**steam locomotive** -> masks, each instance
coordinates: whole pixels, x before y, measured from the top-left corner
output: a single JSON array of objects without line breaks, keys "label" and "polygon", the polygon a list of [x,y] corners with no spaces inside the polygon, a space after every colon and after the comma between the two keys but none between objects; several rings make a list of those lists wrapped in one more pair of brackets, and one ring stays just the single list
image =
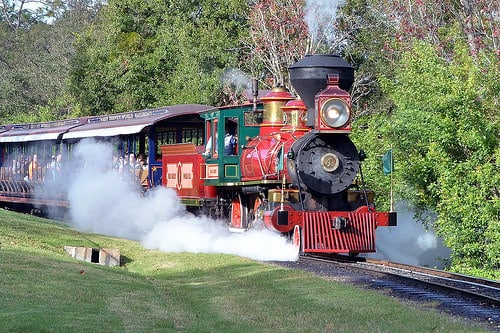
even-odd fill
[{"label": "steam locomotive", "polygon": [[[287,236],[296,246],[298,251],[305,253],[344,253],[352,255],[375,251],[375,229],[380,226],[396,226],[396,212],[378,212],[374,206],[374,193],[364,187],[361,170],[364,153],[358,150],[349,138],[351,105],[348,91],[354,81],[354,69],[342,58],[330,55],[309,55],[290,67],[291,82],[301,99],[294,96],[283,87],[275,87],[263,96],[255,82],[247,102],[237,105],[220,107],[192,104],[52,122],[29,124],[0,125],[0,201],[4,206],[30,208],[41,212],[67,209],[70,204],[67,200],[63,182],[54,182],[50,176],[50,159],[60,153],[69,166],[74,148],[82,139],[91,138],[111,144],[117,155],[134,152],[148,157],[147,172],[147,187],[151,190],[160,185],[175,190],[189,211],[226,220],[231,231],[243,232],[252,228],[265,227]],[[39,163],[36,168],[36,177],[28,179],[29,160],[36,153]]]},{"label": "steam locomotive", "polygon": [[[260,99],[262,106],[255,104],[258,95],[257,84],[253,85],[253,105],[223,108],[201,114],[206,124],[206,137],[211,146],[206,149],[207,155],[203,156],[191,144],[166,145],[162,147],[163,185],[176,190],[187,206],[193,211],[229,220],[230,231],[243,231],[256,227],[264,226],[288,236],[301,253],[346,253],[351,255],[375,251],[375,229],[380,226],[396,226],[396,212],[378,212],[373,205],[373,192],[365,188],[359,173],[365,154],[357,149],[348,136],[351,131],[350,117],[351,105],[348,91],[354,80],[354,70],[343,58],[329,55],[309,55],[290,67],[291,82],[302,99],[297,99],[284,88],[278,87]],[[226,146],[236,133],[238,138],[236,151]]]}]

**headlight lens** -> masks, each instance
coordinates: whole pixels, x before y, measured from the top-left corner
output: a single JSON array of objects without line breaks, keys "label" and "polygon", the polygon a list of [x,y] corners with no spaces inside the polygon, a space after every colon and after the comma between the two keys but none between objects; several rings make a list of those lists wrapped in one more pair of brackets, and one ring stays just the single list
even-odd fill
[{"label": "headlight lens", "polygon": [[321,111],[321,115],[322,119],[328,126],[337,128],[345,125],[349,120],[350,115],[350,111],[348,106],[343,100],[337,99],[328,99],[322,106]]}]

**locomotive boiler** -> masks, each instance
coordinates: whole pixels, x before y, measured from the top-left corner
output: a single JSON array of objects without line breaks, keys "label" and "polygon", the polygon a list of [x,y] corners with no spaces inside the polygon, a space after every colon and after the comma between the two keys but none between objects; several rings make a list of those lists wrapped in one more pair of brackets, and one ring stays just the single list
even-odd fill
[{"label": "locomotive boiler", "polygon": [[[164,175],[176,188],[184,203],[214,217],[227,219],[231,231],[245,231],[252,228],[263,226],[288,236],[301,252],[346,253],[375,252],[375,228],[396,225],[396,212],[380,212],[375,209],[373,192],[365,188],[359,172],[365,153],[359,152],[349,137],[351,130],[351,100],[348,91],[354,80],[354,68],[341,57],[329,55],[311,55],[290,66],[291,81],[300,98],[294,96],[283,87],[277,87],[260,99],[260,108],[256,103],[258,92],[254,86],[254,106],[244,105],[217,109],[203,115],[206,121],[206,139],[213,145],[206,150],[211,152],[202,157],[191,148],[185,151],[180,147],[163,147],[164,170],[172,170]],[[224,154],[224,138],[228,132],[236,133],[238,140],[238,149],[230,155]],[[187,170],[195,170],[194,174],[183,172]],[[182,181],[190,186],[183,189]]]}]

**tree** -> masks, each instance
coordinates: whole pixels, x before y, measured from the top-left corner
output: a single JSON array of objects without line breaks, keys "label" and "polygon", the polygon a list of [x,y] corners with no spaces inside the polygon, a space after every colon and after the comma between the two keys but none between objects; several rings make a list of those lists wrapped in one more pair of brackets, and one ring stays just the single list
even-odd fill
[{"label": "tree", "polygon": [[[439,215],[434,227],[453,251],[453,269],[465,272],[483,267],[495,272],[499,264],[496,258],[500,242],[498,222],[498,175],[498,97],[500,89],[498,82],[498,2],[480,0],[435,2],[424,0],[414,2],[375,0],[348,0],[342,10],[340,28],[355,31],[346,48],[357,70],[356,76],[366,77],[365,94],[355,101],[354,138],[359,146],[380,156],[393,144],[396,158],[396,178],[399,198],[409,200],[415,205],[418,213],[429,208]],[[364,164],[365,174],[380,194],[388,193],[388,178],[382,175],[379,158],[368,158]],[[382,208],[388,207],[387,201],[382,200]]]},{"label": "tree", "polygon": [[240,0],[226,1],[197,1],[193,2],[163,1],[144,2],[136,0],[111,1],[103,11],[98,25],[80,37],[78,44],[79,53],[73,64],[71,76],[71,91],[80,104],[84,114],[99,114],[181,103],[194,103],[217,104],[216,96],[220,96],[221,86],[220,79],[223,69],[237,63],[240,48],[239,40],[246,23],[244,14],[246,10],[245,2]]},{"label": "tree", "polygon": [[371,0],[349,0],[339,9],[337,28],[345,37],[343,52],[345,57],[355,68],[355,81],[351,90],[352,102],[352,118],[354,122],[359,118],[365,119],[380,113],[384,114],[391,111],[391,103],[381,91],[377,78],[379,74],[390,75],[397,59],[396,55],[391,49],[394,31],[390,21],[386,19],[386,15],[377,11],[375,6]]},{"label": "tree", "polygon": [[178,56],[178,63],[168,88],[172,97],[162,102],[174,101],[178,103],[187,102],[194,102],[215,105],[225,105],[226,96],[224,92],[224,84],[223,79],[225,70],[237,67],[242,55],[242,40],[247,34],[247,23],[246,16],[248,9],[246,1],[237,0],[229,1],[211,1],[200,1],[195,5],[183,7],[176,16],[176,29],[174,33],[176,40]]},{"label": "tree", "polygon": [[[96,9],[89,7],[85,1],[79,1],[76,6],[67,1],[65,9],[55,20],[49,8],[54,8],[54,1],[3,1],[2,11],[3,15],[0,24],[0,73],[0,118],[7,122],[29,122],[58,119],[68,116],[73,102],[68,98],[67,89],[67,80],[69,65],[74,53],[73,44],[74,36],[91,22]],[[25,6],[35,3],[43,6],[36,8]]]},{"label": "tree", "polygon": [[423,40],[438,47],[442,54],[446,55],[447,50],[446,43],[446,37],[451,37],[445,31],[457,24],[462,34],[466,38],[469,51],[474,58],[481,49],[499,54],[499,41],[500,19],[498,15],[500,8],[498,1],[490,0],[433,1],[429,0],[419,0],[412,3],[402,0],[371,0],[370,5],[371,10],[375,12],[378,17],[383,17],[392,28],[393,34],[393,44],[401,50],[411,46],[412,40]]},{"label": "tree", "polygon": [[[354,31],[344,52],[351,57],[357,71],[357,81],[365,77],[364,85],[356,85],[353,90],[355,103],[354,138],[358,145],[370,152],[381,154],[394,144],[399,198],[410,200],[417,208],[417,214],[429,208],[438,213],[435,228],[453,250],[453,269],[465,272],[485,266],[492,272],[499,267],[497,256],[500,242],[498,219],[498,147],[498,97],[500,89],[498,82],[498,39],[499,23],[497,2],[486,0],[471,0],[436,2],[421,0],[410,3],[403,1],[348,0],[341,10],[339,28]],[[380,158],[365,160],[364,167],[365,175],[381,194],[388,192],[388,179],[380,172]],[[382,201],[382,208],[388,207],[387,201]]]},{"label": "tree", "polygon": [[263,0],[261,1],[256,1],[249,12],[249,19],[250,33],[247,46],[249,51],[249,59],[253,69],[262,72],[258,74],[254,72],[253,76],[259,77],[271,86],[278,84],[286,85],[290,86],[289,81],[287,67],[292,64],[305,55],[307,50],[308,32],[303,10],[305,4],[303,0],[283,0],[279,1]]},{"label": "tree", "polygon": [[291,88],[288,71],[288,67],[308,54],[323,53],[341,54],[347,35],[341,30],[337,29],[336,22],[337,11],[343,1],[332,0],[328,1],[296,0],[259,0],[253,1],[249,14],[248,20],[250,28],[249,38],[246,42],[248,64],[244,69],[263,81],[267,86],[284,85]]},{"label": "tree", "polygon": [[467,38],[470,54],[480,63],[482,60],[475,57],[483,51],[500,55],[499,40],[500,28],[499,5],[498,1],[484,0],[441,1],[419,0],[411,3],[403,0],[390,1],[384,0],[347,0],[340,10],[338,28],[348,38],[344,53],[356,68],[356,82],[352,90],[355,110],[355,117],[390,111],[390,104],[380,92],[377,78],[379,74],[390,75],[403,52],[411,48],[415,40],[425,41],[434,46],[439,55],[445,58],[453,58],[453,45],[457,39]]},{"label": "tree", "polygon": [[498,218],[500,213],[499,133],[500,127],[496,100],[500,91],[498,61],[493,56],[479,67],[465,44],[455,43],[454,50],[455,58],[451,61],[444,61],[430,44],[416,43],[412,49],[404,53],[401,62],[404,66],[399,67],[393,80],[382,80],[384,88],[396,105],[397,109],[390,119],[392,126],[391,141],[402,158],[398,164],[400,182],[408,187],[403,196],[421,209],[432,209],[439,215],[434,228],[453,252],[453,269],[465,272],[486,268],[495,274],[500,266],[500,259],[496,251],[500,245],[500,231]]},{"label": "tree", "polygon": [[1,16],[1,21],[12,31],[17,31],[21,29],[29,29],[29,27],[43,20],[44,12],[45,14],[43,1],[33,0],[2,0],[0,4]]}]

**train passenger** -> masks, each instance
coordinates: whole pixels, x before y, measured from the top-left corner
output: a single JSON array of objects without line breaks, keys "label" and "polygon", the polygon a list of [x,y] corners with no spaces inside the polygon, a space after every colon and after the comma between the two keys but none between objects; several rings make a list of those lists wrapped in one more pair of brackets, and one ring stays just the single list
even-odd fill
[{"label": "train passenger", "polygon": [[204,157],[208,158],[212,156],[212,149],[214,148],[215,153],[214,156],[218,155],[217,154],[217,138],[218,136],[216,132],[215,134],[215,142],[213,142],[212,137],[214,136],[210,136],[207,141],[205,148],[205,152],[203,154]]},{"label": "train passenger", "polygon": [[22,161],[21,168],[22,168],[21,171],[22,178],[25,180],[29,180],[29,174],[28,169],[29,171],[29,165],[31,161],[31,158],[27,156],[26,156],[20,160]]},{"label": "train passenger", "polygon": [[17,181],[21,179],[21,163],[22,157],[18,157],[18,160],[14,159],[12,165],[12,176],[14,181]]},{"label": "train passenger", "polygon": [[130,153],[129,156],[129,161],[128,166],[131,173],[135,173],[135,169],[137,169],[139,165],[137,161],[136,157],[134,153]]},{"label": "train passenger", "polygon": [[235,135],[235,130],[233,129],[229,129],[224,138],[224,154],[227,155],[236,155],[237,139]]},{"label": "train passenger", "polygon": [[123,172],[125,168],[126,162],[123,156],[119,156],[118,161],[117,167],[117,171],[120,177],[122,177],[123,176]]},{"label": "train passenger", "polygon": [[128,171],[129,167],[129,156],[128,152],[125,152],[123,156],[123,169],[124,171]]},{"label": "train passenger", "polygon": [[144,192],[145,191],[149,188],[148,177],[148,170],[147,161],[145,158],[141,158],[139,161],[140,165],[139,174],[139,179],[140,183],[143,188]]},{"label": "train passenger", "polygon": [[116,171],[118,171],[119,163],[119,159],[117,154],[113,154],[112,159],[111,166],[111,170],[118,172]]},{"label": "train passenger", "polygon": [[30,163],[29,162],[28,171],[28,178],[30,181],[34,181],[38,180],[38,158],[37,154],[34,154]]},{"label": "train passenger", "polygon": [[207,158],[211,156],[211,149],[212,141],[212,137],[210,137],[207,141],[206,145],[205,146],[205,150],[202,155]]},{"label": "train passenger", "polygon": [[127,166],[129,180],[134,183],[139,182],[140,177],[139,176],[140,170],[141,172],[141,167],[137,158],[136,157],[135,153],[130,153],[129,156],[129,162]]},{"label": "train passenger", "polygon": [[141,167],[141,161],[143,158],[145,163],[146,162],[147,156],[145,154],[141,153],[140,152],[137,156],[136,162],[137,166],[137,167]]},{"label": "train passenger", "polygon": [[54,155],[50,166],[52,177],[52,178],[54,181],[59,180],[62,178],[62,166],[63,168],[62,159],[62,154],[59,153],[55,158]]}]

